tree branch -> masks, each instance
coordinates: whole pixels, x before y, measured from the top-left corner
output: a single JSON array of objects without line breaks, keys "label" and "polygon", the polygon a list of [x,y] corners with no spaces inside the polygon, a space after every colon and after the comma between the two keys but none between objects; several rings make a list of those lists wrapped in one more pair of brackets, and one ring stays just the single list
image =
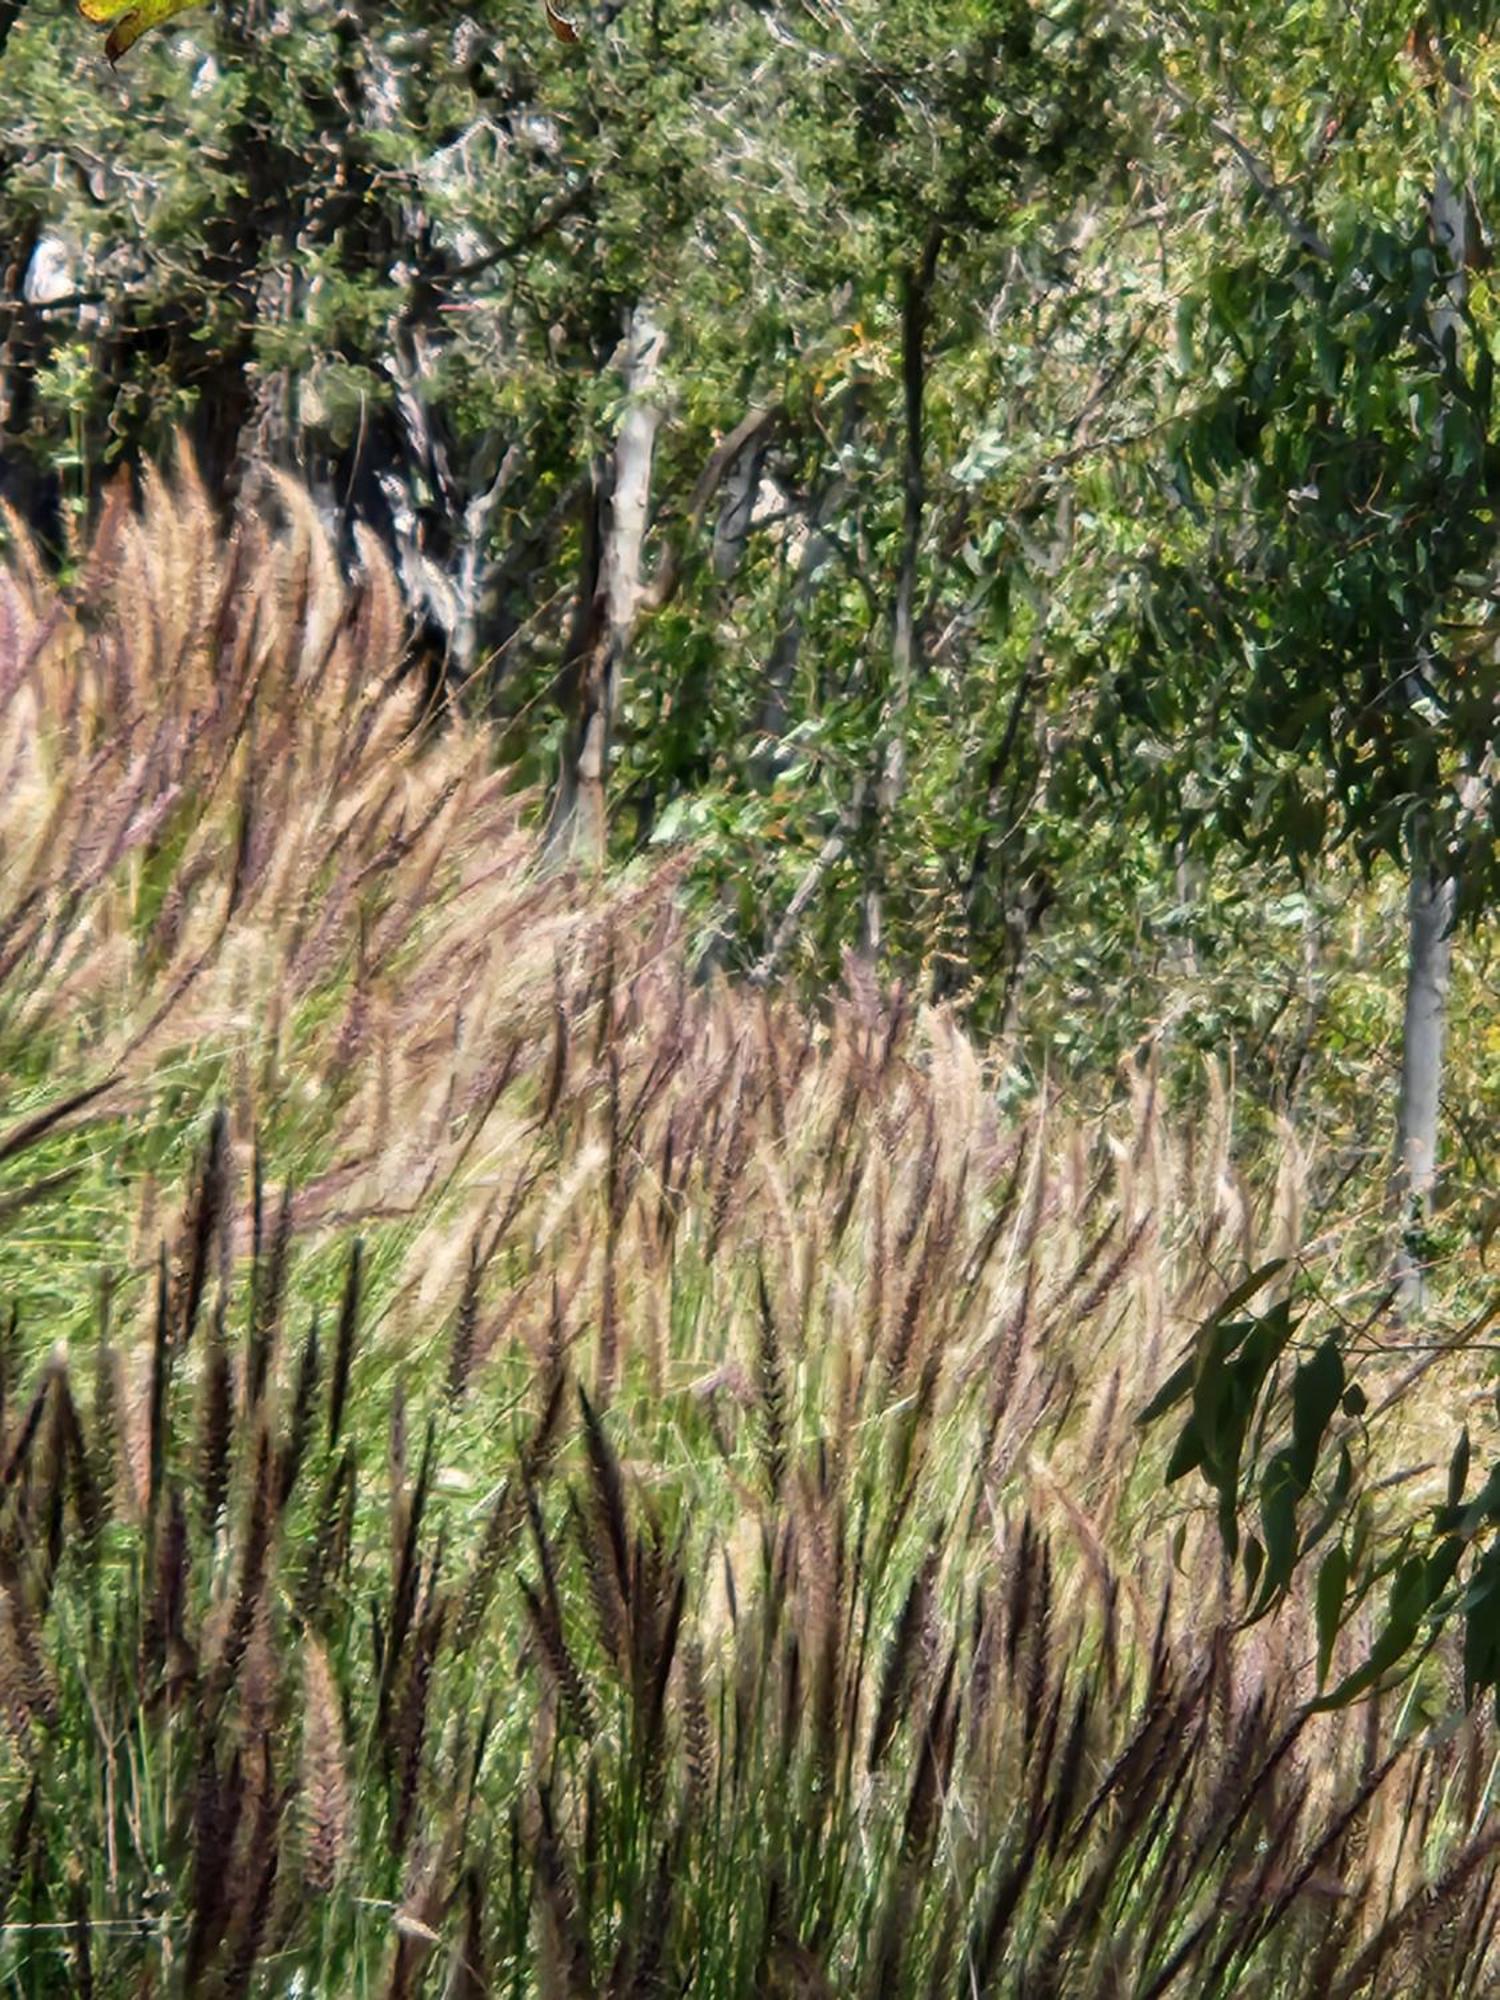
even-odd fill
[{"label": "tree branch", "polygon": [[666,607],[678,588],[685,551],[700,532],[706,509],[733,463],[749,445],[778,421],[784,411],[779,403],[750,411],[714,448],[693,491],[682,533],[668,542],[652,582],[641,595],[640,610],[653,612]]},{"label": "tree branch", "polygon": [[1331,262],[1332,249],[1323,238],[1297,215],[1287,199],[1285,190],[1268,168],[1245,144],[1227,122],[1196,104],[1169,79],[1163,78],[1165,95],[1181,110],[1203,117],[1210,132],[1228,146],[1263,199],[1295,243],[1310,255],[1322,262]]}]

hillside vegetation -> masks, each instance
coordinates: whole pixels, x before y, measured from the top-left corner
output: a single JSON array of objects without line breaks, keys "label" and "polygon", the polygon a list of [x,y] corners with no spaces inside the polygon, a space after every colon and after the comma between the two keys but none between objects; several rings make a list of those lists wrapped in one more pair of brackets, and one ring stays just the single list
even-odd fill
[{"label": "hillside vegetation", "polygon": [[[547,866],[485,727],[431,715],[403,657],[399,598],[373,541],[346,583],[304,496],[283,481],[223,540],[190,473],[116,493],[68,590],[24,551],[0,575],[0,1254],[7,1305],[0,1454],[0,1977],[14,1994],[1434,1995],[1490,1991],[1497,1903],[1496,1739],[1445,1639],[1394,1695],[1315,1712],[1316,1669],[1354,1670],[1376,1618],[1355,1587],[1335,1632],[1304,1575],[1259,1623],[1198,1485],[1163,1486],[1164,1439],[1136,1419],[1195,1334],[1253,1274],[1308,1307],[1307,1344],[1341,1323],[1334,1242],[1358,1243],[1360,1194],[1335,1202],[1298,1277],[1312,1167],[1290,1126],[1239,1151],[1222,1083],[1185,1114],[1150,1059],[1095,1118],[1039,1091],[1009,1109],[951,1014],[882,989],[857,960],[821,1007],[692,972],[670,868],[602,880]],[[1346,1419],[1368,1548],[1397,1533],[1426,1481],[1396,1352],[1366,1370],[1371,1398]]]}]

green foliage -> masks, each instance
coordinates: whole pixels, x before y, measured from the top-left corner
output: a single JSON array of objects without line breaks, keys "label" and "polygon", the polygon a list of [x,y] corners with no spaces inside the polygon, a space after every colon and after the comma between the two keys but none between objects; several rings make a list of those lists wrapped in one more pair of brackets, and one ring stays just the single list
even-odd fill
[{"label": "green foliage", "polygon": [[[1361,862],[1422,852],[1458,869],[1467,914],[1487,905],[1489,840],[1464,784],[1490,731],[1494,692],[1487,578],[1495,555],[1494,302],[1476,233],[1500,164],[1489,84],[1495,58],[1487,40],[1456,23],[1443,32],[1442,59],[1404,45],[1409,17],[1389,9],[1355,25],[1333,14],[1251,47],[1248,23],[1215,9],[1221,53],[1181,101],[1187,134],[1231,135],[1256,219],[1221,213],[1214,252],[1178,300],[1174,365],[1180,408],[1163,471],[1184,527],[1151,561],[1152,611],[1125,713],[1167,739],[1194,706],[1211,726],[1177,737],[1171,783],[1155,793],[1172,823],[1306,866],[1336,841],[1348,841]],[[1450,182],[1466,219],[1459,242],[1439,240],[1434,203]]]}]

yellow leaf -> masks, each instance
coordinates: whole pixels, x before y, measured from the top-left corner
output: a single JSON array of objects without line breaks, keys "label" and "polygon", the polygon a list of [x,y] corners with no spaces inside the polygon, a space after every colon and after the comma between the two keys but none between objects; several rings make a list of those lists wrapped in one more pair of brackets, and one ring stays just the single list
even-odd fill
[{"label": "yellow leaf", "polygon": [[110,31],[105,44],[105,54],[113,65],[145,33],[163,24],[192,6],[199,4],[199,0],[78,0],[80,11],[87,19],[98,24],[110,23]]}]

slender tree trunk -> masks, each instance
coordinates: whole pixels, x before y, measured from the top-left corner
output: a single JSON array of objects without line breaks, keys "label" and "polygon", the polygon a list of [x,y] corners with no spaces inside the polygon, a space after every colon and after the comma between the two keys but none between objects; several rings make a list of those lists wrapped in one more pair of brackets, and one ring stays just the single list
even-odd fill
[{"label": "slender tree trunk", "polygon": [[[1431,1215],[1437,1179],[1438,1133],[1451,953],[1451,932],[1458,886],[1455,874],[1440,865],[1433,853],[1430,827],[1419,823],[1413,834],[1407,909],[1408,946],[1393,1191],[1401,1234],[1395,1266],[1403,1314],[1422,1310],[1426,1278],[1420,1236]],[[1429,204],[1430,230],[1448,274],[1444,293],[1433,307],[1429,320],[1439,355],[1457,364],[1469,262],[1469,215],[1463,188],[1454,183],[1445,158],[1438,163]],[[1462,77],[1449,65],[1442,127],[1445,144],[1451,146],[1468,98]]]},{"label": "slender tree trunk", "polygon": [[816,591],[819,576],[833,551],[825,530],[850,490],[841,476],[833,481],[811,512],[791,589],[772,644],[753,728],[758,747],[750,762],[751,783],[764,788],[772,782],[783,751],[782,740],[788,724],[792,689],[798,667],[806,618]]},{"label": "slender tree trunk", "polygon": [[602,615],[596,637],[574,683],[573,711],[550,843],[553,851],[598,867],[604,859],[607,826],[606,790],[613,729],[618,712],[624,664],[635,622],[645,594],[641,562],[649,513],[654,447],[662,413],[655,396],[666,339],[646,308],[638,307],[630,318],[625,353],[627,404],[614,455],[598,584]]},{"label": "slender tree trunk", "polygon": [[1455,879],[1419,859],[1414,867],[1408,895],[1408,958],[1397,1126],[1397,1191],[1409,1222],[1420,1222],[1429,1211],[1436,1173],[1437,1132],[1451,957],[1451,928],[1457,887]]},{"label": "slender tree trunk", "polygon": [[879,957],[882,939],[883,849],[893,815],[905,788],[905,712],[910,700],[916,664],[916,582],[926,499],[924,456],[925,347],[932,293],[944,235],[940,222],[930,223],[920,259],[905,273],[902,307],[902,369],[904,424],[902,536],[892,620],[891,695],[882,765],[871,800],[874,821],[864,895],[862,950],[871,960]]},{"label": "slender tree trunk", "polygon": [[600,587],[609,470],[606,460],[594,459],[583,495],[578,584],[564,650],[559,695],[566,721],[566,735],[549,820],[546,844],[548,860],[560,863],[571,855],[578,808],[578,770],[585,681],[603,631],[603,594]]},{"label": "slender tree trunk", "polygon": [[0,0],[0,55],[4,54],[11,32],[22,10],[25,0]]}]

